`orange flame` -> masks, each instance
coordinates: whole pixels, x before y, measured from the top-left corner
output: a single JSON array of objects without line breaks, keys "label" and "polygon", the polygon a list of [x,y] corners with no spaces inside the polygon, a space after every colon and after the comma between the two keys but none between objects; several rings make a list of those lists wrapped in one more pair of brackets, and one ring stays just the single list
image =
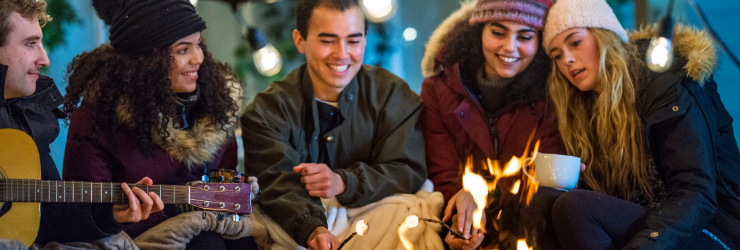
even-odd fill
[{"label": "orange flame", "polygon": [[[522,191],[527,192],[521,195],[528,206],[535,192],[537,192],[539,184],[534,178],[534,172],[532,168],[522,169],[523,164],[530,165],[534,161],[528,159],[528,153],[526,150],[521,157],[512,157],[510,161],[506,163],[504,168],[501,167],[498,161],[487,159],[482,163],[482,169],[488,171],[493,179],[489,184],[483,177],[477,174],[473,173],[473,156],[468,157],[465,166],[465,171],[462,179],[463,185],[463,189],[472,195],[477,206],[476,210],[473,213],[473,227],[480,230],[485,230],[485,225],[481,225],[483,211],[487,203],[487,194],[494,190],[502,178],[513,176],[523,173],[526,178],[522,180],[517,180],[510,186],[504,188],[514,194],[518,194]],[[525,148],[529,149],[530,144],[535,134],[534,130],[530,135],[529,139]],[[539,148],[539,141],[535,142],[533,158],[535,157]]]},{"label": "orange flame", "polygon": [[463,190],[464,190],[471,194],[477,206],[473,213],[473,227],[477,229],[484,230],[484,226],[482,224],[481,226],[482,216],[485,207],[490,187],[483,177],[472,172],[471,171],[473,165],[472,162],[472,157],[469,157],[465,168],[465,172],[462,178],[463,186]]},{"label": "orange flame", "polygon": [[528,246],[525,239],[519,239],[517,243],[517,250],[531,250],[534,248]]},{"label": "orange flame", "polygon": [[398,230],[399,239],[407,250],[414,250],[413,243],[407,239],[406,235],[409,229],[417,226],[419,222],[419,218],[418,217],[414,215],[410,215],[405,219],[404,223],[401,224]]}]

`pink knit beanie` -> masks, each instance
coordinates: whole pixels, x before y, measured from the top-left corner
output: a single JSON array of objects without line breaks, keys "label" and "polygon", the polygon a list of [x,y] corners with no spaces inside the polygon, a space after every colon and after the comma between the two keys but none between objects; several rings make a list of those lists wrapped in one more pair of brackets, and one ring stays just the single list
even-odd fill
[{"label": "pink knit beanie", "polygon": [[477,0],[473,15],[469,22],[471,25],[479,23],[485,23],[497,21],[516,21],[541,31],[544,27],[544,21],[547,15],[547,11],[553,4],[553,0]]},{"label": "pink knit beanie", "polygon": [[549,55],[550,45],[554,37],[567,30],[573,28],[600,28],[612,31],[618,35],[624,42],[628,42],[628,35],[625,29],[622,27],[613,11],[605,0],[558,0],[550,10],[546,23],[543,36],[543,46]]}]

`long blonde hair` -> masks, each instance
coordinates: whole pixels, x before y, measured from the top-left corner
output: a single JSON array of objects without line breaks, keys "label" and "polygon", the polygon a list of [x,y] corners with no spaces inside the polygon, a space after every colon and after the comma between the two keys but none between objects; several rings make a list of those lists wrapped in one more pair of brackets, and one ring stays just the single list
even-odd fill
[{"label": "long blonde hair", "polygon": [[643,125],[635,108],[637,93],[637,81],[640,76],[640,58],[637,54],[637,48],[632,44],[625,43],[612,31],[595,28],[587,28],[595,39],[600,54],[598,80],[604,90],[599,94],[581,91],[568,81],[558,69],[556,63],[552,64],[553,69],[548,81],[549,91],[557,113],[559,129],[566,146],[567,154],[581,157],[583,163],[588,166],[582,176],[587,185],[596,191],[629,200],[637,189],[649,200],[653,199],[652,186],[649,180],[650,176]]}]

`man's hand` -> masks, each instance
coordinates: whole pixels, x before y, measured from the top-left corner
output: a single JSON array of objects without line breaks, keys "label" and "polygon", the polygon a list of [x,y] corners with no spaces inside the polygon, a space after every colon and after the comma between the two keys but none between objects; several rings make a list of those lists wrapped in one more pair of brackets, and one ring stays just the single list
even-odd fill
[{"label": "man's hand", "polygon": [[[457,229],[466,239],[470,239],[471,235],[478,235],[478,229],[472,228],[473,224],[473,213],[478,206],[476,204],[471,194],[464,190],[459,190],[449,201],[444,213],[443,221],[449,220],[454,209],[457,208],[457,220],[453,220],[453,229]],[[481,226],[485,226],[486,221],[485,212],[482,212]]]},{"label": "man's hand", "polygon": [[339,245],[341,244],[335,236],[331,234],[327,228],[323,227],[317,227],[311,234],[308,239],[307,246],[308,244],[308,250],[334,250],[338,249]]},{"label": "man's hand", "polygon": [[293,168],[294,171],[302,174],[301,182],[305,184],[310,196],[317,197],[326,198],[328,199],[340,194],[344,191],[345,185],[340,175],[332,171],[326,164],[303,163]]},{"label": "man's hand", "polygon": [[[133,190],[125,183],[120,184],[124,193],[128,196],[129,204],[113,204],[113,214],[114,218],[118,223],[131,222],[138,222],[147,219],[151,213],[157,212],[163,210],[164,207],[161,198],[153,192],[149,192],[148,194],[138,187],[134,187]],[[143,184],[150,187],[154,182],[150,178],[145,177],[135,184]]]}]

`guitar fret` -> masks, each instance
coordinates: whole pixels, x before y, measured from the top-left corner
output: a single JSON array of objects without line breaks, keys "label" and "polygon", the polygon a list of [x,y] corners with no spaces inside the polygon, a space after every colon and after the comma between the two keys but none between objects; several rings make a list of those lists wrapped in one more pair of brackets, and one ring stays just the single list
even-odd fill
[{"label": "guitar fret", "polygon": [[[165,185],[147,186],[142,184],[85,182],[81,181],[61,181],[59,180],[49,181],[29,179],[5,179],[0,181],[0,201],[9,202],[55,202],[78,203],[120,203],[124,204],[128,203],[129,198],[126,193],[122,192],[121,185],[128,185],[129,189],[138,187],[147,193],[151,192],[159,195],[166,204],[192,204],[201,205],[202,201],[218,202],[223,199],[220,197],[211,197],[214,195],[222,195],[218,193],[205,192],[200,188],[183,185]],[[230,198],[223,201],[227,204],[226,210],[233,210],[233,203],[229,203]],[[238,203],[244,205],[245,202],[241,197]],[[70,191],[68,200],[66,191]],[[56,197],[53,201],[51,198],[52,194]],[[229,188],[226,192],[234,192]],[[101,192],[97,195],[93,192]],[[65,186],[70,183],[70,187]],[[48,193],[44,197],[44,192]],[[224,195],[230,195],[225,192]],[[137,197],[131,196],[132,199]],[[62,188],[62,192],[58,191]]]}]

